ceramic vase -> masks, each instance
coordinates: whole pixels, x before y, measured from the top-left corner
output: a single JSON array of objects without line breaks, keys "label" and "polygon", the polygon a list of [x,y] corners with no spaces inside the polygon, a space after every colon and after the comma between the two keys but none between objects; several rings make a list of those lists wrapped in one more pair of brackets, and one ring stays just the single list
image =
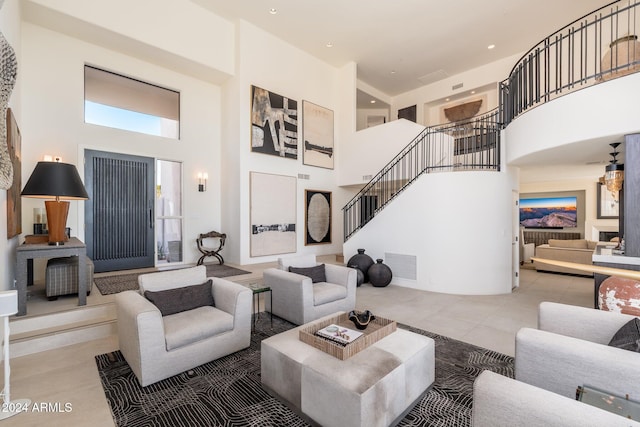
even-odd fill
[{"label": "ceramic vase", "polygon": [[382,259],[377,259],[375,264],[371,265],[368,270],[369,281],[373,286],[378,287],[384,287],[388,285],[391,281],[392,277],[392,272],[390,268],[385,264],[384,264]]},{"label": "ceramic vase", "polygon": [[358,249],[357,251],[358,253],[350,258],[347,264],[349,266],[356,266],[363,274],[363,282],[368,282],[368,270],[374,263],[373,259],[368,255],[365,254],[365,249]]},{"label": "ceramic vase", "polygon": [[357,278],[357,287],[361,286],[364,281],[364,273],[360,270],[358,266],[354,264],[355,265],[349,265],[347,266],[356,270]]}]

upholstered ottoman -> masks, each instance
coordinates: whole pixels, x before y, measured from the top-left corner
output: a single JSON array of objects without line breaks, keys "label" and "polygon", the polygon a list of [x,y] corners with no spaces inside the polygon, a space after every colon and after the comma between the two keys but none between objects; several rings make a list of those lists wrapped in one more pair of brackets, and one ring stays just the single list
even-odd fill
[{"label": "upholstered ottoman", "polygon": [[298,340],[301,326],[261,341],[261,379],[264,388],[284,401],[296,411],[323,426],[388,426],[400,420],[409,411],[428,388],[433,384],[435,377],[435,345],[433,339],[400,329],[377,342],[370,347],[343,361]]},{"label": "upholstered ottoman", "polygon": [[[55,300],[59,295],[77,294],[79,289],[78,278],[78,257],[63,257],[61,258],[52,258],[48,260],[46,269],[45,278],[46,295],[49,300]],[[90,294],[93,286],[93,280],[94,266],[92,261],[86,257],[87,287],[87,294]]]}]

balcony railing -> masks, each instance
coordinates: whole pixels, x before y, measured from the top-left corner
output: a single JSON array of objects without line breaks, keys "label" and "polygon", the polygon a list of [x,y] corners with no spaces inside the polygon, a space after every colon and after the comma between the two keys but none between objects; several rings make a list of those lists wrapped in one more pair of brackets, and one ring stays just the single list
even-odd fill
[{"label": "balcony railing", "polygon": [[640,43],[637,39],[637,28],[640,17],[638,2],[625,0],[613,2],[575,21],[541,41],[522,57],[513,68],[508,78],[501,83],[500,103],[503,116],[500,120],[506,125],[521,114],[529,109],[575,90],[590,86],[606,80],[623,76],[640,70]]},{"label": "balcony railing", "polygon": [[443,171],[492,170],[498,171],[500,167],[500,131],[502,127],[498,120],[500,110],[496,109],[488,113],[464,121],[429,127],[423,131],[396,156],[354,197],[343,207],[344,229],[345,241],[368,222],[392,200],[402,192],[422,174]]}]

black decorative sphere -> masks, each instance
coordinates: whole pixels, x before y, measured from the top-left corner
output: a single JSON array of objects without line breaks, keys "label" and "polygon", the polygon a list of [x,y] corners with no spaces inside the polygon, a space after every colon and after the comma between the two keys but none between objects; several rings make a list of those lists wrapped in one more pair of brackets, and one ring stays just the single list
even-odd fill
[{"label": "black decorative sphere", "polygon": [[388,285],[391,281],[392,277],[392,272],[390,268],[385,264],[384,264],[382,259],[377,259],[375,264],[371,265],[368,271],[369,281],[373,286],[378,287],[384,287]]},{"label": "black decorative sphere", "polygon": [[350,258],[347,264],[349,266],[356,266],[363,274],[363,282],[369,281],[368,276],[368,270],[374,263],[373,259],[368,255],[365,254],[365,249],[358,249],[357,251],[358,253]]},{"label": "black decorative sphere", "polygon": [[368,310],[361,312],[353,310],[348,313],[348,318],[353,322],[357,329],[362,330],[366,329],[369,323],[373,320],[375,320],[375,316]]},{"label": "black decorative sphere", "polygon": [[354,264],[355,265],[348,265],[348,267],[353,268],[355,271],[356,269],[357,279],[357,287],[361,286],[364,281],[364,273],[360,270],[358,266]]}]

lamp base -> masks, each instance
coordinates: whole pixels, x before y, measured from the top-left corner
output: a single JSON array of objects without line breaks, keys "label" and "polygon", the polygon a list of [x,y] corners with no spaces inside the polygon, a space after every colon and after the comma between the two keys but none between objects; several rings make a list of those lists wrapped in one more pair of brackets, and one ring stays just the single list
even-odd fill
[{"label": "lamp base", "polygon": [[16,399],[9,402],[3,402],[2,406],[2,410],[0,410],[0,420],[3,420],[18,414],[22,412],[26,412],[31,410],[31,399]]},{"label": "lamp base", "polygon": [[70,203],[67,201],[45,201],[45,205],[47,214],[49,239],[49,245],[58,245],[63,244],[67,239],[66,233],[65,231],[69,208]]}]

